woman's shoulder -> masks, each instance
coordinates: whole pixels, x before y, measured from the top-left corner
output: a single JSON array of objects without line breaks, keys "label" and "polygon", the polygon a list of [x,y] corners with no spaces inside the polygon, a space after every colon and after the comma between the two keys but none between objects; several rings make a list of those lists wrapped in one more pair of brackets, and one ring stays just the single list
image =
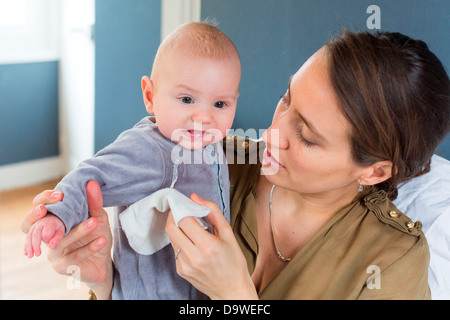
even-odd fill
[{"label": "woman's shoulder", "polygon": [[360,254],[368,257],[367,263],[377,268],[381,283],[381,290],[369,290],[369,286],[361,292],[360,299],[429,299],[429,292],[427,276],[430,257],[428,245],[420,221],[413,221],[390,201],[384,191],[376,191],[363,198],[361,202],[367,209],[367,213],[362,224],[366,226],[363,233],[367,233],[367,236],[360,236],[366,240],[359,242]]},{"label": "woman's shoulder", "polygon": [[427,267],[429,256],[428,248],[421,222],[412,220],[395,206],[389,199],[386,193],[373,187],[361,194],[349,208],[345,208],[334,218],[335,222],[330,221],[331,225],[329,230],[333,237],[331,237],[334,246],[341,247],[344,242],[353,247],[351,251],[359,259],[367,260],[367,263],[379,265],[381,269],[387,268],[403,257],[408,256],[411,262]]},{"label": "woman's shoulder", "polygon": [[361,202],[372,214],[372,217],[376,218],[380,224],[380,226],[388,226],[397,232],[414,237],[419,237],[423,235],[422,228],[422,224],[419,220],[415,222],[395,206],[393,202],[389,200],[386,192],[373,188],[368,194],[362,197]]},{"label": "woman's shoulder", "polygon": [[422,230],[422,223],[411,219],[394,205],[385,192],[374,188],[372,192],[362,198],[361,203],[366,209],[366,214],[361,225],[365,227],[365,232],[373,236],[366,238],[371,247],[380,249],[377,255],[383,257],[384,265],[385,268],[392,264],[398,263],[399,260],[408,260],[408,262],[420,269],[419,265],[423,266],[422,271],[427,271],[429,260],[429,251],[427,242],[424,234]]},{"label": "woman's shoulder", "polygon": [[[325,238],[332,252],[337,252],[329,260],[330,264],[340,264],[344,266],[342,278],[346,278],[347,274],[345,270],[348,266],[354,276],[355,287],[360,299],[372,298],[377,299],[427,298],[428,294],[427,283],[427,276],[429,260],[429,251],[426,239],[422,231],[422,224],[418,221],[414,222],[391,202],[385,192],[372,188],[360,196],[350,209],[340,217],[336,217],[336,221],[327,232]],[[381,290],[370,290],[364,286],[371,272],[373,272],[376,267],[376,274],[381,276]],[[365,288],[361,293],[360,288]]]}]

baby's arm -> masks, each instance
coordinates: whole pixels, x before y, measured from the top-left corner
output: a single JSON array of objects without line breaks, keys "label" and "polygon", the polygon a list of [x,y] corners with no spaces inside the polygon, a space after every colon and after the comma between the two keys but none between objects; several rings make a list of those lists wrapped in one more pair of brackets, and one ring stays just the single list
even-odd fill
[{"label": "baby's arm", "polygon": [[56,216],[52,214],[47,214],[46,216],[36,222],[31,226],[27,235],[24,252],[27,257],[31,258],[35,255],[36,257],[40,256],[41,252],[41,242],[47,243],[50,248],[54,249],[59,243],[63,237],[65,232],[65,228],[64,224],[61,219]]},{"label": "baby's arm", "polygon": [[64,177],[54,189],[63,193],[64,197],[62,201],[44,206],[47,210],[57,216],[63,221],[67,234],[73,227],[89,218],[85,188],[88,181],[94,180],[98,182],[101,188],[105,207],[120,206],[127,206],[158,190],[165,175],[165,163],[154,138],[138,128],[124,131],[115,142],[101,150],[92,158],[82,162],[77,168]]},{"label": "baby's arm", "polygon": [[[91,180],[97,181],[101,187],[105,206],[129,205],[158,190],[164,175],[164,162],[153,137],[148,134],[146,129],[134,128],[121,134],[115,142],[97,153],[94,157],[85,161],[75,170],[69,173],[55,188],[64,194],[64,200],[44,206],[48,213],[45,220],[52,220],[54,224],[57,216],[58,226],[47,227],[47,222],[40,222],[29,231],[25,248],[25,254],[29,256],[40,252],[40,243],[42,239],[52,247],[58,243],[62,234],[68,232],[76,225],[89,218],[85,190],[86,183]],[[46,234],[54,232],[53,237]]]}]

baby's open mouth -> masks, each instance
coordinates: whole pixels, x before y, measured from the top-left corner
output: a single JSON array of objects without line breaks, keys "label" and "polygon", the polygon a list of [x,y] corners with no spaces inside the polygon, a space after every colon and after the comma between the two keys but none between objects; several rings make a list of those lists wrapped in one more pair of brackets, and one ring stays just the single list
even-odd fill
[{"label": "baby's open mouth", "polygon": [[203,137],[207,134],[206,131],[190,130],[185,130],[184,133],[187,137],[191,139],[194,139],[205,138]]}]

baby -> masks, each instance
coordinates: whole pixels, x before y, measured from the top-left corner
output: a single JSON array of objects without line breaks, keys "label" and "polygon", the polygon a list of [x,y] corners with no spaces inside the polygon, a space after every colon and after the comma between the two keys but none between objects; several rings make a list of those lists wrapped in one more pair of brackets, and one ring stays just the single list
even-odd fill
[{"label": "baby", "polygon": [[[57,246],[64,234],[89,217],[85,189],[86,182],[96,180],[101,186],[105,207],[117,206],[117,215],[134,203],[162,189],[172,187],[186,196],[196,193],[202,197],[216,202],[223,211],[225,217],[229,219],[229,182],[227,165],[219,144],[232,125],[236,110],[241,72],[240,58],[232,41],[216,27],[206,23],[189,23],[179,27],[161,43],[154,61],[151,78],[142,77],[142,88],[144,103],[149,114],[154,116],[144,118],[131,129],[124,132],[110,145],[98,152],[94,157],[83,162],[79,167],[68,174],[54,189],[64,192],[64,201],[46,206],[49,213],[30,228],[25,245],[25,253],[29,258],[40,255],[41,240],[53,248]],[[114,229],[114,274],[113,299],[200,299],[206,297],[176,274],[175,259],[170,245],[150,255],[140,254],[133,250],[118,220],[118,227]],[[181,152],[184,160],[193,158],[199,150],[203,152],[202,161],[174,161],[174,155]]]}]

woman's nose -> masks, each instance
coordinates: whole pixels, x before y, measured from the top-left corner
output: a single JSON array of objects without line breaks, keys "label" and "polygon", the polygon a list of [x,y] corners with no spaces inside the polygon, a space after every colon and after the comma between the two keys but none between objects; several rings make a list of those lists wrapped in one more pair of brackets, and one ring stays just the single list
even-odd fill
[{"label": "woman's nose", "polygon": [[272,148],[287,149],[289,146],[289,140],[286,134],[286,125],[283,126],[280,122],[278,117],[278,119],[274,121],[270,127],[264,132],[263,137],[263,141]]}]

